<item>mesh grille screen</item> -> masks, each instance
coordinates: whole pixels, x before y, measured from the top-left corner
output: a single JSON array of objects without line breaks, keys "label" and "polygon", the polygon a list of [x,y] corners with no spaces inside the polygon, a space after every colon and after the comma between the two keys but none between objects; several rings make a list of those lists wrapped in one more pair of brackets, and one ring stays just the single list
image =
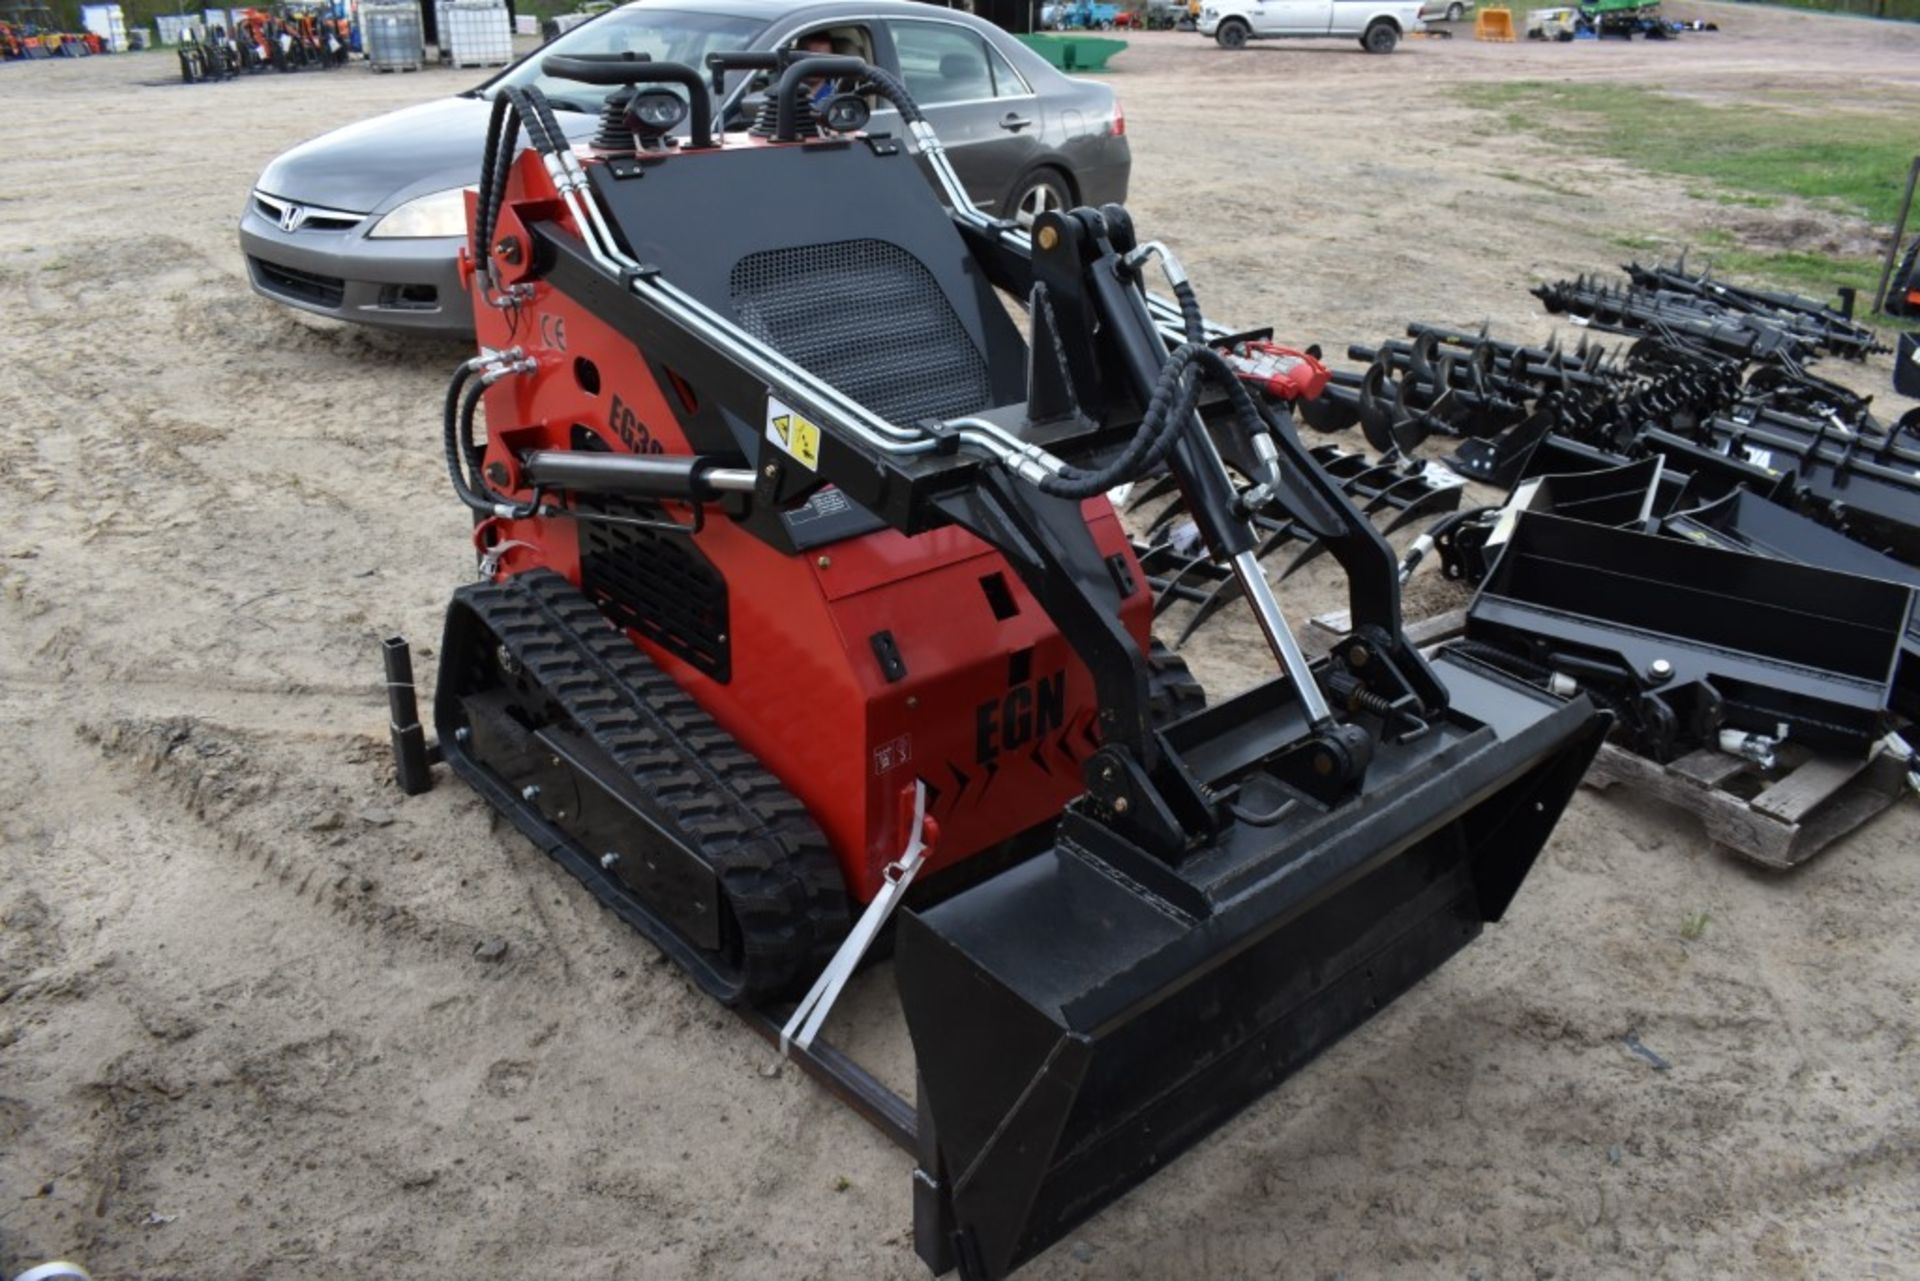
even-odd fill
[{"label": "mesh grille screen", "polygon": [[[580,522],[581,587],[617,625],[635,630],[720,682],[730,680],[727,583],[686,535],[588,520]],[[581,500],[581,509],[633,519],[659,520],[665,514],[653,503]]]},{"label": "mesh grille screen", "polygon": [[992,404],[988,366],[926,266],[898,246],[869,239],[757,252],[740,259],[730,274],[729,290],[742,327],[792,361],[893,422],[911,423],[926,417],[948,418],[980,411]]}]

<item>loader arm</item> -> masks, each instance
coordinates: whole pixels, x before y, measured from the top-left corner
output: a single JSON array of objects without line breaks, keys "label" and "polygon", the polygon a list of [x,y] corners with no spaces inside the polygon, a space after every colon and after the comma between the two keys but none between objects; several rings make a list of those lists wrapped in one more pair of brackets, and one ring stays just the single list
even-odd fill
[{"label": "loader arm", "polygon": [[[751,431],[764,409],[765,353],[712,340],[659,301],[645,274],[613,287],[580,241],[555,224],[535,224],[531,236],[553,282],[625,331],[655,360],[718,392],[705,416],[716,425],[694,443],[711,459],[737,458],[755,469],[754,502],[744,519],[772,536],[780,532],[776,514],[831,486],[906,535],[958,523],[1002,552],[1090,669],[1100,693],[1103,752],[1084,766],[1088,787],[1109,823],[1158,860],[1171,863],[1218,825],[1218,811],[1150,730],[1143,658],[1117,622],[1117,574],[1087,539],[1075,504],[1045,495],[1034,481],[1049,474],[1019,448],[1062,462],[1109,457],[1136,427],[1168,358],[1167,342],[1135,267],[1124,257],[1135,245],[1123,210],[1045,216],[1036,230],[1054,248],[1040,252],[1032,277],[1050,288],[1049,325],[1065,354],[1068,388],[1105,389],[1097,404],[1074,402],[1045,423],[1033,423],[1014,408],[957,423],[929,424],[926,436],[903,447],[850,425],[831,405],[794,386],[781,392],[821,430],[818,457],[805,464]],[[1396,708],[1416,730],[1445,709],[1446,693],[1401,631],[1395,558],[1386,543],[1283,423],[1260,426],[1276,460],[1274,501],[1314,531],[1348,572],[1355,631],[1342,645],[1335,666],[1347,703]],[[1235,566],[1312,732],[1277,754],[1276,766],[1297,786],[1326,796],[1358,786],[1372,754],[1370,733],[1340,719],[1297,647],[1252,551],[1258,539],[1211,434],[1235,431],[1218,400],[1176,440],[1168,460],[1218,562]],[[651,487],[642,492],[618,461],[573,457],[567,486],[580,491],[671,496]],[[533,458],[524,478],[536,486],[553,477]],[[992,437],[968,436],[994,417],[1004,422]]]}]

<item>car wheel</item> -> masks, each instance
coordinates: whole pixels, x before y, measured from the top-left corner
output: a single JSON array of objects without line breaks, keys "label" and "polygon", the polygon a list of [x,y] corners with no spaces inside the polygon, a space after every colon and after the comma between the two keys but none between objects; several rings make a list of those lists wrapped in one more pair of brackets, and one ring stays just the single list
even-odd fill
[{"label": "car wheel", "polygon": [[1459,22],[1464,14],[1464,7],[1460,2],[1450,3],[1446,11],[1446,20],[1450,22]]},{"label": "car wheel", "polygon": [[1217,43],[1224,48],[1237,50],[1244,48],[1248,41],[1250,31],[1246,23],[1236,20],[1230,20],[1221,25],[1216,34]]},{"label": "car wheel", "polygon": [[1391,23],[1379,21],[1368,28],[1363,38],[1363,46],[1368,53],[1381,54],[1391,53],[1398,43],[1398,33]]},{"label": "car wheel", "polygon": [[1072,196],[1063,177],[1056,170],[1041,168],[1032,171],[1016,183],[1013,194],[1004,207],[1007,215],[1023,229],[1030,229],[1039,215],[1048,212],[1064,211],[1072,204]]}]

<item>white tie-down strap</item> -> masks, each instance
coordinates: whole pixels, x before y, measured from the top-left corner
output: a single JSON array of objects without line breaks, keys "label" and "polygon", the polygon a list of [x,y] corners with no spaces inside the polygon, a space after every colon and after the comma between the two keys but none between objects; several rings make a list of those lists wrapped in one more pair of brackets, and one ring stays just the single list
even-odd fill
[{"label": "white tie-down strap", "polygon": [[522,548],[537,550],[536,545],[522,540],[508,539],[497,544],[488,550],[478,564],[478,577],[482,579],[492,579],[498,571],[501,561],[513,550]]},{"label": "white tie-down strap", "polygon": [[841,992],[924,862],[926,784],[916,779],[913,813],[908,844],[902,855],[884,870],[885,882],[805,998],[799,1004],[781,1031],[781,1053],[788,1054],[792,1044],[808,1050]]}]

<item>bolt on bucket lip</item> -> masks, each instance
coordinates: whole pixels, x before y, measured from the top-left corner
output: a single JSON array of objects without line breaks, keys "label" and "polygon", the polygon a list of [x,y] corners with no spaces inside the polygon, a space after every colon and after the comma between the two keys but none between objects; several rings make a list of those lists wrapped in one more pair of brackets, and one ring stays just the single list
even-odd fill
[{"label": "bolt on bucket lip", "polygon": [[1502,914],[1578,783],[1609,722],[1582,698],[1565,704],[1463,661],[1436,661],[1457,711],[1434,737],[1379,756],[1366,793],[1326,809],[1303,805],[1272,826],[1233,833],[1244,848],[1204,851],[1171,871],[1192,889],[1182,905],[1113,866],[1110,833],[1070,811],[1051,850],[900,922],[896,974],[920,1069],[922,1126],[917,1225],[922,1254],[938,1269],[950,1248],[966,1277],[1001,1277],[1197,1141],[1430,972]]}]

